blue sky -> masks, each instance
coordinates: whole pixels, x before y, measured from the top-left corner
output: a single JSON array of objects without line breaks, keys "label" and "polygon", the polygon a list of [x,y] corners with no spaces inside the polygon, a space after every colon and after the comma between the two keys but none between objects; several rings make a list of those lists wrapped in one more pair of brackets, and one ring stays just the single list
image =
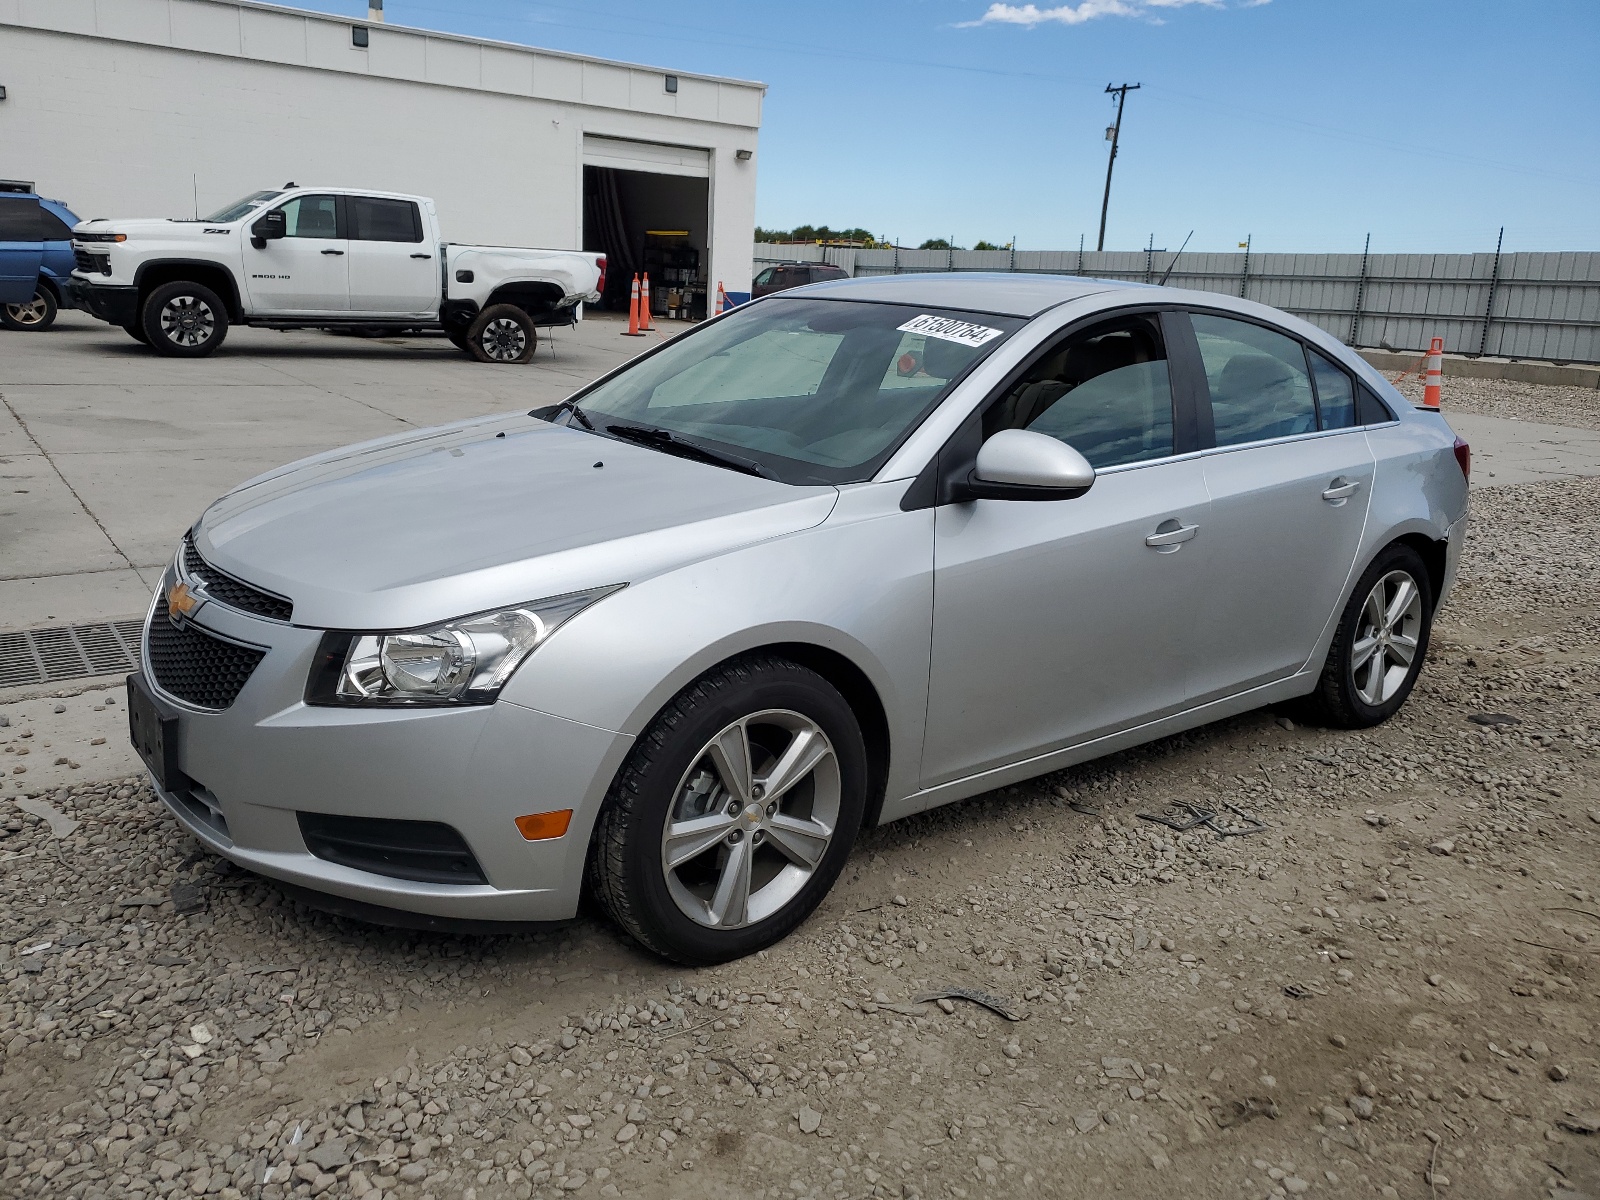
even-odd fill
[{"label": "blue sky", "polygon": [[[1595,0],[1081,0],[1011,4],[979,0],[814,0],[802,5],[740,0],[386,0],[389,21],[669,67],[760,80],[769,85],[759,152],[758,223],[860,225],[909,245],[936,235],[1058,249],[1095,239],[1106,161],[1107,83],[1140,82],[1128,101],[1112,196],[1106,248],[1176,247],[1192,227],[1192,250],[1232,249],[1249,234],[1262,251],[1357,251],[1370,230],[1374,252],[1490,250],[1503,223],[1507,250],[1600,249],[1600,3]],[[305,0],[303,6],[353,16],[365,14],[365,0]]]}]

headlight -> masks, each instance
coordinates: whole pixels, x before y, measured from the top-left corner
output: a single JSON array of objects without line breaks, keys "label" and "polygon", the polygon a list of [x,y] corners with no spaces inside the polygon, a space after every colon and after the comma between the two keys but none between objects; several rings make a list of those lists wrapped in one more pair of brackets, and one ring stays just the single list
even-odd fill
[{"label": "headlight", "polygon": [[394,705],[464,705],[492,703],[519,664],[571,617],[624,585],[615,585],[465,617],[426,629],[386,633],[326,633],[307,690],[308,704]]}]

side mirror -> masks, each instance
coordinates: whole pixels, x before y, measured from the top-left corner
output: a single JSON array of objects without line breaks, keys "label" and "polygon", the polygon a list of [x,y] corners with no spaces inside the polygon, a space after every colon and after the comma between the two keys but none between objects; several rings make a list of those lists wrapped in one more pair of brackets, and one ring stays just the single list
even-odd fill
[{"label": "side mirror", "polygon": [[266,240],[280,239],[286,236],[286,212],[281,208],[270,211],[253,223],[250,231],[258,250]]},{"label": "side mirror", "polygon": [[1055,500],[1074,498],[1083,494],[1094,484],[1095,470],[1080,452],[1063,442],[1043,434],[1013,429],[998,432],[985,441],[978,452],[975,466],[961,490],[961,499]]}]

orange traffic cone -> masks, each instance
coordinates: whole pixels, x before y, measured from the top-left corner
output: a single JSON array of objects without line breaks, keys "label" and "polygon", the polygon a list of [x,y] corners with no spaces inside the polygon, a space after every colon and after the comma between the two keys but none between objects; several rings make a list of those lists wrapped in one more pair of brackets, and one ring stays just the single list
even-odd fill
[{"label": "orange traffic cone", "polygon": [[1430,344],[1425,374],[1424,406],[1428,408],[1439,409],[1441,405],[1442,385],[1442,365],[1443,343],[1442,337],[1433,337]]},{"label": "orange traffic cone", "polygon": [[643,332],[651,331],[650,319],[651,315],[651,302],[649,276],[647,272],[643,275],[640,294],[640,312],[639,329]]},{"label": "orange traffic cone", "polygon": [[636,272],[631,283],[629,318],[628,328],[622,336],[644,336],[640,329],[640,278]]},{"label": "orange traffic cone", "polygon": [[717,315],[723,314],[730,306],[722,280],[717,283],[717,293],[715,311]]}]

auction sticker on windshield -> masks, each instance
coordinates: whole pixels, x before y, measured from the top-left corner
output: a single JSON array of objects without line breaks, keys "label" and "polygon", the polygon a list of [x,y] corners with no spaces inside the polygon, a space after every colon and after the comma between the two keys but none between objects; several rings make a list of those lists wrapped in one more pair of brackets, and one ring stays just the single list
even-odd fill
[{"label": "auction sticker on windshield", "polygon": [[898,327],[898,331],[926,336],[970,346],[980,346],[1001,335],[1002,330],[950,318],[925,314],[918,316]]}]

